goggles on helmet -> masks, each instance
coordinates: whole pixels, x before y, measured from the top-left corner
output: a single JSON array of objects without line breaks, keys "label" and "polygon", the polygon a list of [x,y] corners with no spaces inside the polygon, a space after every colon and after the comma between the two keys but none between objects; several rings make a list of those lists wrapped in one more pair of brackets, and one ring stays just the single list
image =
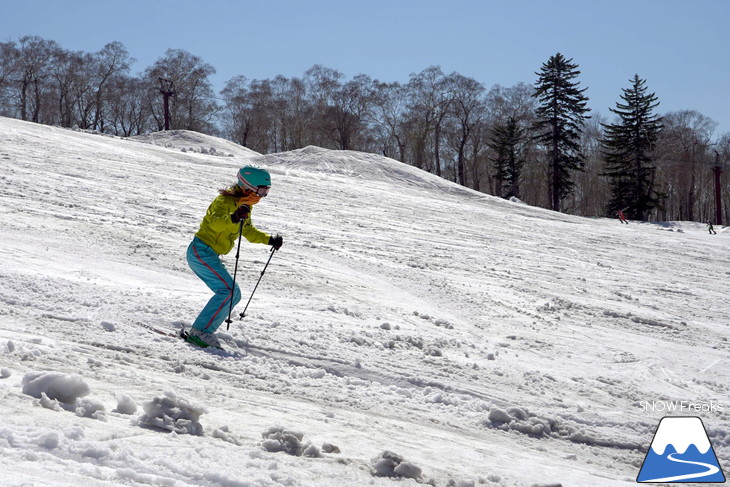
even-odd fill
[{"label": "goggles on helmet", "polygon": [[239,177],[240,185],[246,189],[253,192],[259,196],[264,197],[268,195],[271,186],[254,186],[252,185],[242,177]]}]

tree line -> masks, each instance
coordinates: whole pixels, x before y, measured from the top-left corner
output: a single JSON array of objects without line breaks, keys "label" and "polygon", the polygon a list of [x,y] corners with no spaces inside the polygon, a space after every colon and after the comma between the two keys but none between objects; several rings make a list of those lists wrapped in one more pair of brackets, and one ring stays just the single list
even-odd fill
[{"label": "tree line", "polygon": [[[162,92],[169,94],[169,128],[191,130],[224,137],[261,153],[283,152],[313,145],[325,148],[379,153],[488,194],[519,199],[529,204],[585,216],[613,216],[620,208],[630,219],[716,221],[715,182],[719,177],[722,196],[728,193],[730,182],[719,170],[730,157],[730,133],[716,135],[717,123],[692,109],[658,114],[659,99],[638,74],[628,74],[626,87],[617,87],[616,107],[609,107],[612,119],[590,111],[586,88],[581,87],[579,65],[557,52],[535,71],[535,81],[507,87],[486,85],[474,79],[433,66],[410,75],[407,82],[382,82],[362,73],[348,80],[341,72],[318,64],[298,78],[250,79],[242,75],[231,78],[217,94],[211,81],[215,68],[187,51],[172,48],[139,75],[130,73],[134,60],[121,42],[111,42],[95,53],[65,50],[57,42],[36,36],[23,36],[16,41],[0,42],[0,115],[34,122],[96,131],[124,137],[162,130],[166,124]],[[720,209],[726,217],[730,211],[730,198],[725,195]]]}]

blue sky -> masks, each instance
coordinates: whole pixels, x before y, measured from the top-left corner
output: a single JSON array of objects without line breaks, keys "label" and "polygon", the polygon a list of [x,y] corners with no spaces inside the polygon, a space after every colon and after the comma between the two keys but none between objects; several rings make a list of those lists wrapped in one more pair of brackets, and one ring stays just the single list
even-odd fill
[{"label": "blue sky", "polygon": [[133,71],[139,73],[159,59],[168,48],[185,49],[216,68],[213,85],[218,92],[227,80],[239,74],[251,79],[300,76],[316,63],[339,70],[349,78],[362,73],[383,81],[407,82],[409,75],[433,65],[474,78],[489,88],[496,84],[511,86],[519,82],[534,84],[539,67],[557,51],[579,64],[581,86],[586,88],[592,110],[607,116],[635,73],[647,80],[647,87],[660,98],[660,112],[694,109],[720,123],[716,135],[730,131],[730,0],[500,0],[259,0],[127,0],[123,2],[104,0],[0,0],[0,40],[16,40],[26,33],[57,41],[65,49],[95,52],[111,41],[120,41],[137,61]]}]

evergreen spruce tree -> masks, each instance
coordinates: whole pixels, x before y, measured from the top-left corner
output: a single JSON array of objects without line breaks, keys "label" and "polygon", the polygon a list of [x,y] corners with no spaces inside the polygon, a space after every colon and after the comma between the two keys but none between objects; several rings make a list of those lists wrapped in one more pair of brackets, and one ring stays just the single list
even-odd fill
[{"label": "evergreen spruce tree", "polygon": [[497,196],[503,197],[520,196],[520,189],[519,184],[524,158],[525,131],[514,117],[509,117],[505,123],[496,125],[492,130],[488,145],[497,154],[491,159],[494,163],[494,177],[496,184],[495,192]]},{"label": "evergreen spruce tree", "polygon": [[540,105],[537,109],[537,120],[534,127],[537,133],[536,140],[545,146],[548,155],[550,168],[549,177],[549,184],[551,207],[554,211],[560,211],[560,201],[573,192],[574,186],[570,171],[583,170],[584,165],[583,161],[584,157],[580,148],[580,138],[585,120],[590,117],[584,115],[591,109],[587,108],[587,97],[583,94],[585,89],[578,89],[579,82],[573,80],[580,74],[577,64],[573,64],[571,59],[566,59],[562,54],[558,53],[543,64],[535,88],[534,96],[539,100]]},{"label": "evergreen spruce tree", "polygon": [[625,103],[618,102],[615,109],[610,110],[620,117],[616,124],[602,124],[606,134],[602,140],[602,153],[605,163],[605,174],[609,179],[611,197],[607,207],[608,215],[612,216],[619,210],[623,210],[628,217],[645,221],[650,211],[660,205],[661,195],[655,192],[654,183],[655,167],[652,163],[655,144],[662,127],[661,118],[652,112],[658,105],[657,98],[654,93],[648,94],[644,81],[636,74],[631,81],[632,85],[629,89],[622,89],[621,98]]}]

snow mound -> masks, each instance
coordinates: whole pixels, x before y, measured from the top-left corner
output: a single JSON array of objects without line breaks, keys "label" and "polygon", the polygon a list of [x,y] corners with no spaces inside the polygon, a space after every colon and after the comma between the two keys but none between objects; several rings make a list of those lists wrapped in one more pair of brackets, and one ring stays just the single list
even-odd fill
[{"label": "snow mound", "polygon": [[482,197],[485,195],[399,161],[380,155],[355,151],[326,149],[314,146],[308,146],[302,149],[265,155],[254,158],[252,162],[268,168],[277,167],[288,171],[295,170],[303,170],[365,181],[371,184],[375,182],[392,183],[398,185],[407,185],[427,189],[433,189],[454,194]]},{"label": "snow mound", "polygon": [[30,372],[25,375],[22,380],[23,387],[22,392],[38,399],[42,399],[44,394],[49,399],[68,404],[74,404],[78,398],[88,395],[91,390],[82,377],[75,375],[71,375],[58,372]]},{"label": "snow mound", "polygon": [[180,434],[187,434],[199,436],[203,436],[203,428],[199,421],[200,415],[207,413],[206,409],[191,402],[183,398],[178,398],[174,392],[170,391],[166,391],[164,397],[157,397],[143,404],[144,413],[138,419],[138,424],[150,426],[166,430]]},{"label": "snow mound", "polygon": [[228,140],[192,131],[184,130],[170,130],[130,137],[131,140],[142,142],[177,150],[188,153],[196,153],[215,156],[236,158],[238,160],[242,159],[246,160],[259,155],[259,153]]}]

